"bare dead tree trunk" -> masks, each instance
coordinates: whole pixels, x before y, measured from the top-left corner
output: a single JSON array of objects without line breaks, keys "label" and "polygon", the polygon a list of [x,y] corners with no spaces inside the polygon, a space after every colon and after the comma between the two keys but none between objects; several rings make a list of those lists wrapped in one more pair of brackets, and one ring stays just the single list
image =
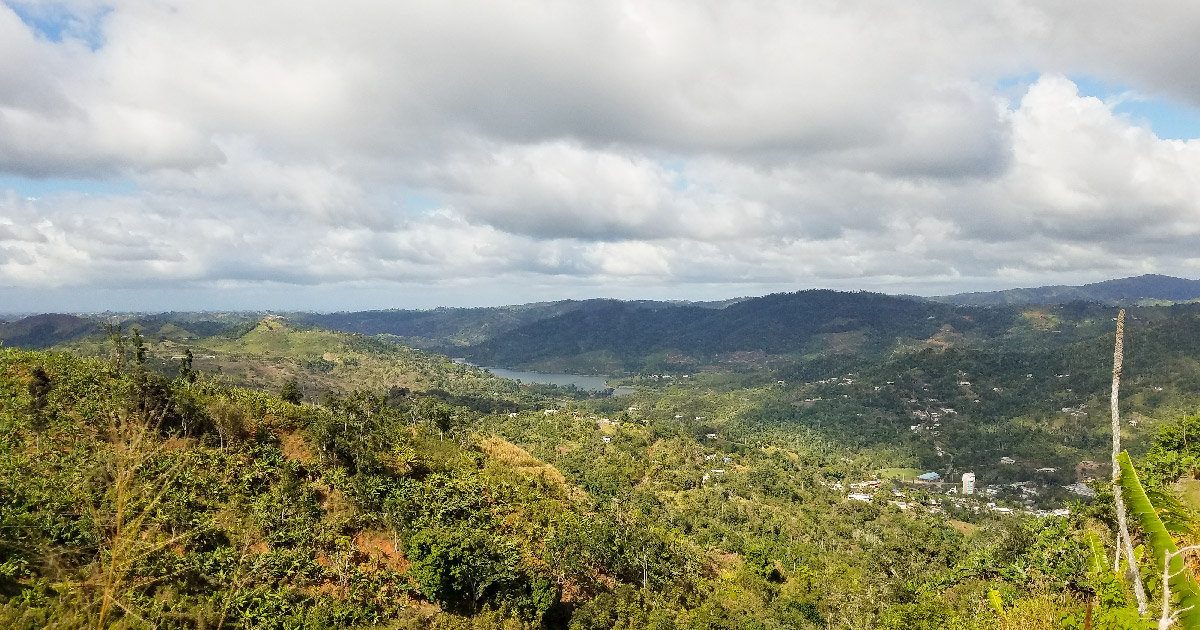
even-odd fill
[{"label": "bare dead tree trunk", "polygon": [[[1158,630],[1169,630],[1179,619],[1180,615],[1190,609],[1190,607],[1175,611],[1171,611],[1171,599],[1172,595],[1169,585],[1169,581],[1175,574],[1171,574],[1170,567],[1172,559],[1176,556],[1184,557],[1186,553],[1200,548],[1200,546],[1193,545],[1181,549],[1174,553],[1168,551],[1164,552],[1164,565],[1162,579],[1163,598],[1160,617],[1158,621]],[[1190,570],[1185,560],[1180,572]]]},{"label": "bare dead tree trunk", "polygon": [[1119,529],[1116,555],[1114,565],[1114,571],[1119,573],[1122,553],[1126,556],[1128,564],[1128,574],[1133,584],[1140,615],[1145,615],[1148,609],[1147,597],[1137,566],[1131,539],[1129,533],[1127,517],[1121,486],[1119,482],[1120,473],[1117,458],[1121,451],[1120,433],[1121,429],[1119,411],[1119,390],[1123,360],[1123,346],[1125,310],[1121,309],[1118,314],[1115,339],[1111,395],[1110,401],[1112,422],[1112,482]]}]

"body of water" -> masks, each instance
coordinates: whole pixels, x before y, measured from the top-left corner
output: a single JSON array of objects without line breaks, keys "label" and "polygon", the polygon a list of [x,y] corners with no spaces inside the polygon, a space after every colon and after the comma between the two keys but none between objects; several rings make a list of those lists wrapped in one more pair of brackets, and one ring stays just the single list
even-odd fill
[{"label": "body of water", "polygon": [[[499,377],[530,383],[552,384],[562,386],[573,385],[581,389],[591,391],[602,391],[608,388],[605,376],[533,372],[512,370],[503,368],[483,367],[488,371]],[[636,390],[631,388],[619,387],[614,389],[614,395],[619,395],[632,393]]]}]

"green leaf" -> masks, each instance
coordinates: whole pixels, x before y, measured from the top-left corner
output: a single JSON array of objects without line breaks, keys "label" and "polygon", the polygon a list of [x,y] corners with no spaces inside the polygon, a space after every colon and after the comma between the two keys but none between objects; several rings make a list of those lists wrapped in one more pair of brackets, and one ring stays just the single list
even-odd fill
[{"label": "green leaf", "polygon": [[1169,582],[1172,593],[1176,596],[1178,609],[1182,611],[1180,621],[1183,627],[1200,629],[1200,589],[1178,550],[1170,533],[1161,520],[1156,509],[1147,496],[1137,476],[1127,452],[1122,452],[1117,459],[1120,470],[1120,482],[1131,516],[1135,518],[1147,536],[1152,557],[1159,572],[1163,571],[1166,553],[1175,554],[1170,561]]}]

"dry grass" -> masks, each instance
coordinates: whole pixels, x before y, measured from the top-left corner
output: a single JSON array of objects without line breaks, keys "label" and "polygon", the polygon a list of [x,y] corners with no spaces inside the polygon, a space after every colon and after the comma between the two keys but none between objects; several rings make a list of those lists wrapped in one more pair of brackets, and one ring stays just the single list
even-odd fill
[{"label": "dry grass", "polygon": [[569,496],[575,496],[583,491],[570,485],[560,471],[554,467],[538,459],[523,449],[497,436],[492,436],[485,439],[480,445],[481,449],[493,460],[527,476],[540,478],[560,488]]},{"label": "dry grass", "polygon": [[302,434],[284,432],[279,434],[280,444],[280,449],[285,458],[303,463],[310,463],[316,460]]},{"label": "dry grass", "polygon": [[963,521],[951,519],[948,522],[950,526],[964,535],[968,537],[982,528],[980,526]]}]

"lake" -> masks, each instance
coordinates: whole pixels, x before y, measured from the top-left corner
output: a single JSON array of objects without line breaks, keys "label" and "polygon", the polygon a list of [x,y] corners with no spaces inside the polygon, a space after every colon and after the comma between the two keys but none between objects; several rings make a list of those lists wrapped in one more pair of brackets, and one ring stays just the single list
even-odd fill
[{"label": "lake", "polygon": [[[607,378],[603,376],[554,373],[546,373],[512,370],[503,368],[483,367],[488,371],[499,377],[530,383],[552,384],[562,386],[573,385],[581,389],[591,391],[602,391],[608,388],[606,384]],[[619,395],[632,393],[636,390],[630,388],[620,387],[614,389],[614,395]]]}]

